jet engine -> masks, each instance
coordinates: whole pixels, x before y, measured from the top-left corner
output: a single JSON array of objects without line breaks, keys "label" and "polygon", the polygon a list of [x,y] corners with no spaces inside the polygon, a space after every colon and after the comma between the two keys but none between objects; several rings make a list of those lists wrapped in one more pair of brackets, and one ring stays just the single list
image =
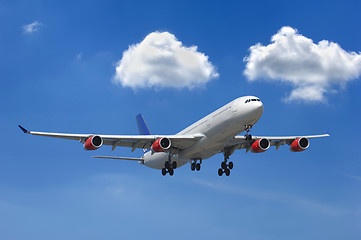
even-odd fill
[{"label": "jet engine", "polygon": [[171,146],[171,142],[169,138],[163,137],[157,140],[152,144],[151,148],[153,152],[164,152],[170,148]]},{"label": "jet engine", "polygon": [[257,140],[252,144],[251,148],[251,152],[254,153],[260,153],[264,152],[270,147],[270,143],[268,139],[262,138]]},{"label": "jet engine", "polygon": [[290,150],[293,152],[300,152],[306,150],[309,146],[309,140],[307,138],[303,137],[299,138],[293,141],[290,146]]},{"label": "jet engine", "polygon": [[103,143],[103,139],[99,136],[95,136],[97,135],[93,136],[92,136],[88,138],[85,142],[83,146],[85,150],[95,150],[101,147]]}]

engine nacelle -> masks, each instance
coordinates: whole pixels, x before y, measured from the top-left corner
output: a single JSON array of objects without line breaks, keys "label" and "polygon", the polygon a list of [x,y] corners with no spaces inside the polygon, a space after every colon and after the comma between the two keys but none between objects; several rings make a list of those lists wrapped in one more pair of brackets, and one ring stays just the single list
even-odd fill
[{"label": "engine nacelle", "polygon": [[93,136],[92,136],[88,138],[85,142],[83,146],[85,150],[95,150],[101,147],[103,143],[103,139],[99,136],[95,136],[97,135]]},{"label": "engine nacelle", "polygon": [[268,139],[262,138],[257,140],[252,144],[251,148],[251,152],[254,153],[260,153],[264,152],[270,147],[270,143]]},{"label": "engine nacelle", "polygon": [[290,146],[290,150],[293,152],[300,152],[306,150],[309,146],[309,140],[307,138],[303,137],[299,138],[293,141]]},{"label": "engine nacelle", "polygon": [[164,138],[160,138],[153,143],[151,147],[152,151],[155,152],[164,152],[170,148],[171,146],[171,142],[169,138],[163,137]]}]

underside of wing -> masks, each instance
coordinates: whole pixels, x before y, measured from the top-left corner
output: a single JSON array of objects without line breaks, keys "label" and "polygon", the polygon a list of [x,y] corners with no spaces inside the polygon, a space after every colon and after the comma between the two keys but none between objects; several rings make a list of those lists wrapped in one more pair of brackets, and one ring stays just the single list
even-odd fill
[{"label": "underside of wing", "polygon": [[[119,135],[98,135],[104,139],[104,145],[112,145],[112,149],[118,146],[128,147],[132,148],[132,152],[133,151],[138,148],[145,149],[152,149],[152,148],[156,142],[160,142],[160,151],[171,149],[175,149],[179,150],[188,148],[197,142],[202,136],[194,135],[137,135],[133,136]],[[168,144],[161,149],[162,145],[161,142],[167,142]]]},{"label": "underside of wing", "polygon": [[[33,135],[42,136],[65,139],[76,140],[84,144],[84,148],[87,150],[94,150],[98,148],[103,145],[111,145],[113,150],[118,146],[127,147],[131,147],[133,152],[136,148],[147,149],[152,149],[152,148],[156,142],[159,142],[159,151],[172,150],[179,150],[187,148],[191,146],[201,138],[204,136],[195,134],[191,135],[113,135],[91,134],[80,134],[58,133],[43,132],[29,131],[23,127],[19,125],[20,129],[25,133]],[[164,143],[168,143],[168,145],[164,147]]]},{"label": "underside of wing", "polygon": [[328,134],[323,134],[321,135],[316,135],[294,136],[252,136],[248,135],[242,136],[237,136],[232,139],[226,144],[225,149],[230,148],[233,150],[236,149],[246,149],[248,153],[249,149],[250,150],[257,153],[266,151],[270,146],[275,146],[277,151],[280,146],[285,144],[290,145],[290,149],[295,152],[302,151],[308,148],[309,144],[308,139],[327,137],[330,135]]}]

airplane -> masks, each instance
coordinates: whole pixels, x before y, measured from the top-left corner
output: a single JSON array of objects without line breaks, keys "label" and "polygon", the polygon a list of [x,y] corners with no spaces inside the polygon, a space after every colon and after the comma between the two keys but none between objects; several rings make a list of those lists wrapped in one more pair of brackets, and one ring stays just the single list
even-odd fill
[{"label": "airplane", "polygon": [[[136,149],[143,149],[144,153],[141,158],[120,157],[112,156],[92,156],[95,158],[128,160],[137,161],[141,164],[154,169],[159,169],[164,177],[168,173],[171,177],[174,173],[174,169],[189,163],[192,171],[199,171],[203,160],[207,159],[219,153],[223,153],[224,158],[218,171],[219,176],[225,175],[229,177],[231,168],[233,170],[233,162],[228,161],[231,155],[238,149],[246,149],[246,152],[259,153],[264,152],[274,145],[277,151],[281,145],[287,144],[292,152],[302,152],[310,146],[309,139],[324,137],[328,137],[330,134],[302,136],[287,136],[279,137],[253,136],[249,133],[251,129],[258,121],[261,117],[264,109],[263,104],[259,98],[254,96],[244,96],[234,100],[174,135],[152,135],[141,114],[136,116],[138,128],[140,135],[109,135],[54,133],[29,131],[20,125],[18,125],[21,130],[27,134],[50,137],[77,140],[82,143],[85,150],[94,150],[98,149],[103,145],[111,145],[113,150],[119,146],[131,148],[132,152]],[[247,132],[244,136],[238,135],[243,132]]]}]

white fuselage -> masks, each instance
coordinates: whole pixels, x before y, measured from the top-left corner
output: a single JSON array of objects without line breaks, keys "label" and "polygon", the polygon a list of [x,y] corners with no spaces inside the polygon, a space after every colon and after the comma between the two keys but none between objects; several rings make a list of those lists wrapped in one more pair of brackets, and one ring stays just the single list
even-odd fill
[{"label": "white fuselage", "polygon": [[[191,147],[180,151],[177,155],[172,156],[172,161],[176,161],[179,167],[193,160],[202,160],[207,159],[220,152],[233,137],[243,132],[246,125],[253,126],[260,118],[263,112],[263,105],[259,98],[252,96],[244,96],[236,99],[215,111],[178,133],[177,135],[185,135],[198,134],[204,136]],[[143,155],[144,165],[152,168],[159,169],[164,168],[164,164],[168,159],[169,153],[164,152],[152,153],[149,151]]]}]

